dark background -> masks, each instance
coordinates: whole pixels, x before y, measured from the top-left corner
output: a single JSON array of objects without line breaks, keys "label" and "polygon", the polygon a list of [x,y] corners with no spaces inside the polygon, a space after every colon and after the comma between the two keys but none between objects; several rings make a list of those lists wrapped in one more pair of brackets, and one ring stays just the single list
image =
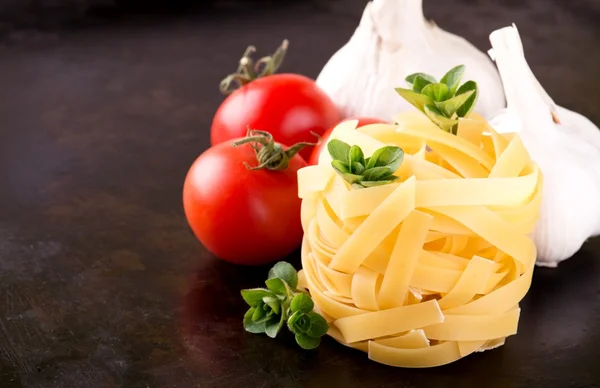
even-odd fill
[{"label": "dark background", "polygon": [[[282,70],[315,77],[330,56],[351,37],[366,1],[226,1],[184,3],[150,2],[115,5],[108,1],[50,1],[0,0],[0,388],[66,387],[224,387],[463,387],[595,387],[600,380],[600,244],[597,239],[585,245],[579,254],[555,270],[537,269],[530,293],[523,302],[520,330],[502,349],[474,355],[448,366],[427,370],[401,370],[369,362],[366,356],[326,339],[316,352],[301,351],[288,336],[272,340],[243,332],[241,318],[245,309],[238,290],[262,284],[268,268],[242,268],[219,261],[206,252],[189,232],[181,207],[181,186],[189,165],[207,146],[211,118],[222,99],[217,82],[235,67],[246,45],[255,44],[260,53],[271,53],[284,38],[290,39],[290,49]],[[425,14],[444,29],[462,35],[482,50],[489,49],[489,32],[515,22],[520,30],[529,63],[543,85],[559,104],[584,114],[600,124],[600,80],[600,2],[591,0],[505,1],[425,0]],[[298,267],[297,254],[288,259]]]}]

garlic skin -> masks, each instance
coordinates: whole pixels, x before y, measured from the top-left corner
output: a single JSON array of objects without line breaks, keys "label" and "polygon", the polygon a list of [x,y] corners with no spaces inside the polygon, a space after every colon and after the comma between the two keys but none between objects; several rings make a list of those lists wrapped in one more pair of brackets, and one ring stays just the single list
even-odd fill
[{"label": "garlic skin", "polygon": [[413,109],[412,105],[396,94],[394,87],[407,87],[405,77],[416,72],[425,72],[439,79],[451,68],[464,63],[466,69],[463,79],[478,82],[480,93],[474,110],[487,118],[506,105],[498,72],[488,57],[463,38],[444,31],[423,17],[422,0],[373,0],[366,5],[359,25],[350,40],[333,55],[321,71],[316,82],[332,99],[345,117],[365,116],[391,120],[397,113]]},{"label": "garlic skin", "polygon": [[502,80],[507,100],[507,108],[498,112],[489,122],[499,132],[518,132],[531,157],[539,165],[544,177],[542,202],[539,221],[532,235],[538,251],[537,265],[555,268],[560,262],[569,258],[578,251],[587,239],[600,234],[600,130],[588,119],[577,113],[556,105],[534,76],[526,60],[517,28],[513,25],[495,31],[489,36],[493,49],[488,53],[496,61]]}]

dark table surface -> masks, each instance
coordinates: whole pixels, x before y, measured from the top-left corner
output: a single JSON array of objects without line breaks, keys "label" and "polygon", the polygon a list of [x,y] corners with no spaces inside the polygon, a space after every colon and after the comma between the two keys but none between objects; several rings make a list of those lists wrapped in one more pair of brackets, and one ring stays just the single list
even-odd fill
[{"label": "dark table surface", "polygon": [[[0,52],[0,382],[1,388],[34,387],[441,387],[593,387],[600,383],[600,242],[590,241],[578,254],[555,270],[537,269],[529,295],[523,302],[519,332],[503,348],[468,357],[452,365],[426,370],[395,369],[368,361],[365,355],[326,339],[317,351],[301,351],[288,336],[273,340],[243,332],[241,320],[245,307],[238,290],[262,284],[268,267],[242,268],[218,260],[205,251],[188,230],[181,206],[181,186],[189,165],[207,146],[211,118],[222,98],[217,89],[218,81],[233,68],[246,45],[253,43],[263,52],[270,52],[286,37],[292,42],[283,70],[315,77],[329,56],[348,39],[355,27],[365,1],[322,2],[283,1],[267,7],[254,4],[232,9],[223,8],[167,17],[89,16],[91,23],[58,30],[12,30],[3,36]],[[495,1],[426,1],[426,14],[447,30],[463,35],[484,51],[489,47],[487,36],[493,29],[517,22],[532,69],[560,105],[575,109],[600,124],[600,50],[600,7],[593,1]],[[300,264],[296,254],[290,261]]]}]

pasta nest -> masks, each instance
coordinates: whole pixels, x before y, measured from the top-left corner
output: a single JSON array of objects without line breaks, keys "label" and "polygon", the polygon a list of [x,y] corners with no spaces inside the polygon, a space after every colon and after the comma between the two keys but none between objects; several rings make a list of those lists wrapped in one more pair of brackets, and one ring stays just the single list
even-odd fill
[{"label": "pasta nest", "polygon": [[398,116],[393,124],[375,124],[357,128],[357,120],[340,123],[333,131],[331,137],[362,148],[366,157],[385,145],[397,145],[405,151],[404,161],[396,174],[400,179],[394,183],[359,189],[352,188],[332,169],[330,156],[326,150],[320,156],[319,164],[301,169],[298,174],[304,232],[300,285],[309,291],[317,309],[330,323],[329,335],[342,344],[367,352],[370,359],[388,365],[403,367],[431,367],[450,363],[471,354],[503,345],[506,337],[516,334],[520,312],[519,303],[530,287],[536,255],[535,245],[530,237],[539,216],[543,177],[516,134],[498,134],[482,117],[475,114],[459,122],[457,135],[442,131],[420,112],[407,112]]}]

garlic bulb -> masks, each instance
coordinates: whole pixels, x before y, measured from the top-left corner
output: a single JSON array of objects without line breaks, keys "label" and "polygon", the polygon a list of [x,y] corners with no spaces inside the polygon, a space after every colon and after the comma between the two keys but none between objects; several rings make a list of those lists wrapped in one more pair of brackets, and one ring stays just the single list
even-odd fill
[{"label": "garlic bulb", "polygon": [[531,157],[539,166],[544,176],[544,187],[540,218],[533,235],[538,251],[537,265],[554,267],[577,252],[588,238],[600,234],[600,130],[584,116],[556,105],[534,76],[526,60],[517,28],[513,25],[493,32],[490,36],[492,48],[489,53],[498,66],[507,100],[507,107],[490,120],[490,124],[499,132],[518,132]]},{"label": "garlic bulb", "polygon": [[475,111],[486,117],[505,106],[505,102],[498,73],[493,64],[487,56],[463,38],[444,31],[424,18],[422,8],[422,0],[372,0],[365,8],[359,25],[350,40],[332,56],[319,75],[316,82],[335,102],[345,116],[366,116],[390,119],[399,112],[412,109],[411,105],[395,93],[394,87],[406,87],[405,77],[416,72],[423,72],[440,78],[446,70],[460,64],[466,65],[465,78],[475,80],[483,92],[478,98]]}]

